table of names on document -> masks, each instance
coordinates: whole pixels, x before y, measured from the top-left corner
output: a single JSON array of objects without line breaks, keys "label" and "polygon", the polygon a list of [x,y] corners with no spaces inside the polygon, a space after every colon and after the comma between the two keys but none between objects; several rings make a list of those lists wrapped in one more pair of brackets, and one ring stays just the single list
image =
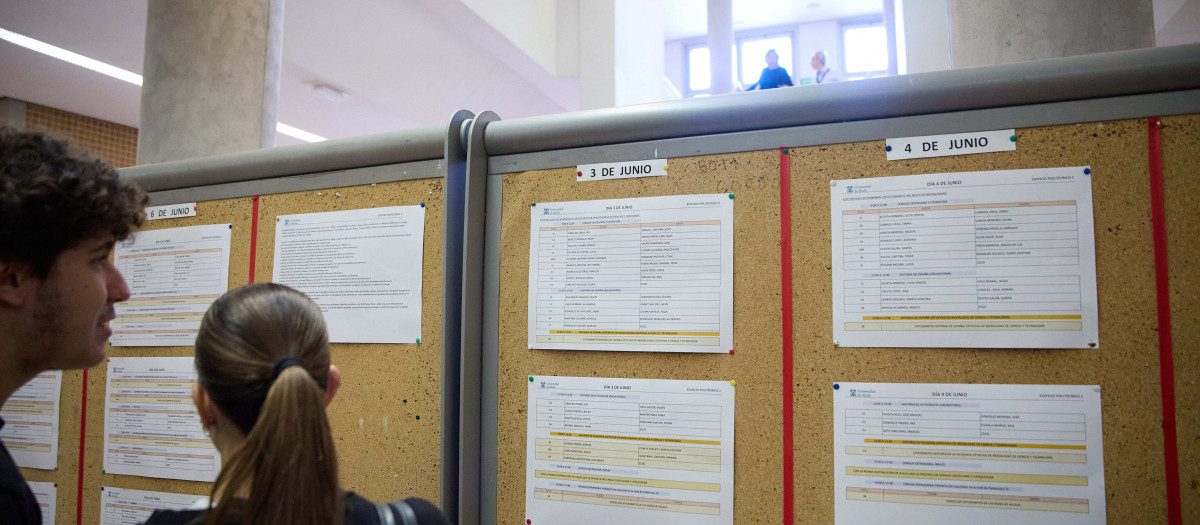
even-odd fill
[{"label": "table of names on document", "polygon": [[835,515],[837,525],[873,523],[1072,524],[1105,524],[1105,497],[1099,386],[840,383],[834,391]]},{"label": "table of names on document", "polygon": [[612,523],[658,525],[664,520],[711,525],[732,523],[734,388],[729,382],[555,377],[534,377],[529,386],[526,510],[528,519],[545,524],[571,523],[575,524]]},{"label": "table of names on document", "polygon": [[192,357],[151,357],[147,358],[109,358],[105,396],[104,445],[104,468],[107,473],[210,482],[215,480],[221,463],[219,454],[203,428],[192,400],[192,387],[197,380]]},{"label": "table of names on document", "polygon": [[529,294],[529,347],[537,349],[558,349],[699,352],[727,352],[732,345],[733,200],[729,194],[654,197],[595,201],[537,203],[532,209]]},{"label": "table of names on document", "polygon": [[194,342],[201,318],[210,304],[228,290],[228,282],[231,229],[229,224],[207,225],[137,232],[129,239],[118,244],[114,251],[115,265],[122,273],[130,289],[130,299],[115,306],[117,316],[111,323],[113,334],[111,341],[113,346],[191,346]]},{"label": "table of names on document", "polygon": [[207,502],[208,498],[204,496],[128,489],[113,487],[101,487],[101,525],[141,525],[157,510],[172,510],[195,509],[198,502]]},{"label": "table of names on document", "polygon": [[833,209],[834,338],[843,346],[995,347],[1086,347],[1098,345],[1095,263],[1090,180],[1083,167],[927,175],[835,181],[831,184]]},{"label": "table of names on document", "polygon": [[57,468],[59,429],[59,408],[61,397],[62,370],[54,370],[40,373],[13,393],[0,409],[0,415],[7,422],[0,433],[0,439],[18,466],[22,467],[52,470]]}]

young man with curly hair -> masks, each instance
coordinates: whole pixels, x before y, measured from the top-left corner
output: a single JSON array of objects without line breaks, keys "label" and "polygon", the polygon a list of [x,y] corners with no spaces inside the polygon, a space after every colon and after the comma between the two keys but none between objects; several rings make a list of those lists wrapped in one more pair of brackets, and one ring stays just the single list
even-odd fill
[{"label": "young man with curly hair", "polygon": [[[130,182],[121,179],[110,165],[72,152],[67,144],[40,134],[20,133],[0,127],[0,406],[25,383],[46,370],[88,368],[101,362],[105,355],[104,347],[112,331],[105,325],[114,317],[114,303],[129,299],[128,287],[110,259],[112,247],[143,224],[147,194]],[[41,524],[39,507],[7,450],[0,443],[0,517],[4,523]]]}]

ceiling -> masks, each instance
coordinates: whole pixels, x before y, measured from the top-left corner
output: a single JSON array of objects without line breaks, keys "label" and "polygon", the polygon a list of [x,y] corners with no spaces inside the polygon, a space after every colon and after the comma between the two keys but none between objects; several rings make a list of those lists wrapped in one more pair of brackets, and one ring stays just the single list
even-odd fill
[{"label": "ceiling", "polygon": [[[494,110],[505,119],[578,110],[578,78],[554,78],[459,0],[287,0],[285,9],[282,74],[278,115],[280,122],[332,139],[403,129],[444,125],[457,109]],[[142,72],[147,4],[146,0],[0,0],[0,28],[7,29],[136,73]],[[140,87],[0,41],[0,95],[136,127],[140,117]],[[735,29],[777,26],[881,11],[880,0],[733,0]],[[706,0],[662,0],[666,40],[705,34]],[[314,90],[322,83],[346,92],[344,101],[331,101]],[[277,145],[299,143],[297,139],[278,135]]]}]

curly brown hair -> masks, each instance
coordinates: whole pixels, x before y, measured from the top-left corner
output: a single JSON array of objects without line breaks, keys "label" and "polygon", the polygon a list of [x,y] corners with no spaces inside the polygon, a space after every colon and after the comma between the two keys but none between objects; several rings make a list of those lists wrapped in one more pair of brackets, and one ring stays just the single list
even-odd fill
[{"label": "curly brown hair", "polygon": [[68,143],[54,139],[42,133],[24,133],[0,127],[0,256],[0,260],[24,266],[40,279],[45,279],[60,253],[96,236],[110,236],[115,241],[124,240],[145,221],[144,209],[149,199],[143,190],[130,181],[121,179],[110,165],[74,150]]}]

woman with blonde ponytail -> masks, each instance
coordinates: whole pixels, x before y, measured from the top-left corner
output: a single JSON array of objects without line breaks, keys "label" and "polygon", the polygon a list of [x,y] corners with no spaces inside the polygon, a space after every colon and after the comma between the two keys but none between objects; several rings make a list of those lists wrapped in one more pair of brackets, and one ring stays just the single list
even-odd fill
[{"label": "woman with blonde ponytail", "polygon": [[146,524],[358,525],[380,523],[376,505],[353,493],[339,489],[336,453],[325,410],[340,386],[340,372],[331,364],[327,332],[319,308],[303,294],[280,284],[251,284],[231,291],[214,302],[202,320],[195,346],[195,363],[199,380],[192,393],[201,420],[224,460],[207,509],[156,512]]}]

